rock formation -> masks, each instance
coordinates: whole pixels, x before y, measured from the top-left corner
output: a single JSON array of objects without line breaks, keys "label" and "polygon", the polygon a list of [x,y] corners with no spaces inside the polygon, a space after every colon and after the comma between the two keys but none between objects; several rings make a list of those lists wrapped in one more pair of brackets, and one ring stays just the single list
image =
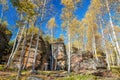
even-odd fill
[{"label": "rock formation", "polygon": [[54,61],[53,59],[54,63],[53,61],[54,65],[54,67],[53,65],[55,71],[56,70],[61,70],[59,69],[65,70],[66,69],[67,59],[66,49],[64,43],[62,42],[59,42],[51,44],[53,47],[53,57]]},{"label": "rock formation", "polygon": [[[44,41],[42,37],[39,37],[39,41],[37,55],[36,61],[35,65],[36,69],[46,70],[48,69],[50,70],[52,55],[51,53],[52,53],[51,49],[51,45],[53,46],[54,62],[54,67],[55,71],[57,69],[65,69],[66,65],[65,67],[66,63],[66,58],[65,47],[64,43],[59,43],[49,44],[49,42],[48,41]],[[23,39],[24,41],[23,37],[19,47],[16,55],[15,56],[14,61],[13,59],[14,64],[14,68],[15,67],[19,68],[20,64],[20,56],[22,51],[22,47],[25,46],[24,49],[24,54],[23,67],[24,65],[26,69],[30,68],[31,70],[32,68],[34,57],[36,47],[37,39],[37,35],[34,35],[33,38],[31,46],[32,45],[30,48],[30,43],[31,35],[27,35],[27,37],[26,44],[23,44]],[[29,53],[30,55],[28,55]],[[29,58],[27,57],[29,56]]]},{"label": "rock formation", "polygon": [[[18,49],[17,54],[16,54],[13,62],[15,63],[15,66],[19,67],[19,62],[21,61],[19,61],[22,50],[22,47],[25,46],[24,48],[24,52],[23,50],[24,54],[23,66],[25,66],[27,68],[32,68],[34,57],[36,47],[37,39],[37,35],[34,35],[33,38],[31,45],[31,46],[30,48],[30,43],[31,35],[27,35],[26,42],[26,43],[24,46],[23,42],[23,38]],[[39,66],[44,64],[46,62],[47,62],[46,56],[48,58],[50,57],[48,55],[50,54],[46,54],[46,49],[48,48],[46,48],[44,40],[43,41],[42,37],[39,37],[39,41],[37,53],[37,54],[36,62],[35,65],[37,69],[39,67],[40,68]],[[49,49],[48,51],[50,51]]]},{"label": "rock formation", "polygon": [[95,70],[99,68],[106,68],[106,63],[104,59],[101,58],[103,57],[99,57],[99,61],[96,61],[94,57],[93,58],[93,53],[88,51],[79,51],[76,53],[72,54],[71,59],[71,70],[77,72],[79,72],[81,70]]}]

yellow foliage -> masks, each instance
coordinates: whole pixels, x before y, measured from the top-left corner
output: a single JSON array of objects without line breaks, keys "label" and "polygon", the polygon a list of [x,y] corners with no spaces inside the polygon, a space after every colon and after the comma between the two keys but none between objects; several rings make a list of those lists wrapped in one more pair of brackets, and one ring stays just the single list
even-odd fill
[{"label": "yellow foliage", "polygon": [[7,2],[7,0],[0,0],[0,4],[6,4]]},{"label": "yellow foliage", "polygon": [[11,34],[11,31],[7,30],[6,29],[5,34],[9,34],[7,35]]},{"label": "yellow foliage", "polygon": [[61,24],[62,28],[65,28],[66,27],[66,23],[65,22]]},{"label": "yellow foliage", "polygon": [[81,1],[79,0],[61,0],[61,3],[64,5],[70,10],[75,8],[75,4],[77,4],[77,3]]},{"label": "yellow foliage", "polygon": [[47,25],[50,30],[53,29],[56,25],[55,18],[51,18],[48,22]]},{"label": "yellow foliage", "polygon": [[33,34],[38,34],[39,29],[37,27],[31,26],[28,30],[28,34],[35,33]]},{"label": "yellow foliage", "polygon": [[3,21],[2,25],[5,26],[9,25],[8,24],[7,21]]}]

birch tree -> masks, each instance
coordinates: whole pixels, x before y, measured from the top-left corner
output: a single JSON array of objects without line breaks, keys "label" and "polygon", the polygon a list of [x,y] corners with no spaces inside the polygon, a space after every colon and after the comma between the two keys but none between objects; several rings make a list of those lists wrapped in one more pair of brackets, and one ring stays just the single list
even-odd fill
[{"label": "birch tree", "polygon": [[[38,52],[37,54],[39,44],[40,32],[40,28],[38,32],[36,47],[35,50],[33,65],[32,70],[33,73],[35,71],[35,67],[36,59]],[[41,21],[43,21],[45,10],[46,2],[47,4],[46,0],[43,1],[43,6],[41,10],[41,19],[40,17]],[[40,21],[40,26],[41,28],[42,24]]]},{"label": "birch tree", "polygon": [[[32,17],[35,13],[34,10],[35,6],[32,2],[28,1],[24,0],[26,1],[21,1],[11,0],[12,4],[18,11],[20,15],[20,25],[18,26],[20,26],[18,30],[17,36],[16,36],[12,51],[7,63],[6,68],[9,67],[18,49],[20,44],[21,40],[22,39],[25,28],[26,21],[25,20],[23,16],[23,12],[24,13]],[[18,43],[16,44],[17,38],[18,39]],[[21,36],[18,35],[19,33],[20,35]],[[15,48],[15,44],[16,46]],[[27,5],[29,6],[26,6]]]},{"label": "birch tree", "polygon": [[115,32],[113,23],[112,18],[110,11],[109,4],[108,0],[104,1],[106,2],[106,5],[108,12],[110,24],[112,30],[113,38],[115,41],[116,48],[118,52],[119,56],[120,54],[120,49],[119,44],[117,40],[116,33]]},{"label": "birch tree", "polygon": [[70,40],[71,36],[70,31],[70,23],[73,18],[73,13],[75,9],[75,5],[79,2],[81,1],[79,0],[73,0],[75,1],[71,0],[61,0],[61,2],[64,6],[63,10],[62,11],[62,15],[61,15],[63,22],[64,20],[63,27],[67,29],[67,33],[68,43],[68,49],[67,53],[68,57],[68,73],[70,73],[70,60],[71,46],[70,48],[71,45]]},{"label": "birch tree", "polygon": [[52,53],[51,60],[51,70],[53,70],[53,66],[54,58],[53,51],[53,47],[52,42],[53,44],[54,31],[53,31],[56,26],[55,18],[51,18],[48,22],[47,25],[51,32],[51,49]]}]

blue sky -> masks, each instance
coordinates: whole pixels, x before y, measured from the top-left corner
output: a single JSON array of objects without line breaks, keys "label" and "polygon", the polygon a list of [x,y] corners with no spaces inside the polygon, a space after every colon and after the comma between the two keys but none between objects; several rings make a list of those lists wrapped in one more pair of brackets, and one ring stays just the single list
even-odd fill
[{"label": "blue sky", "polygon": [[[4,19],[7,20],[8,24],[9,24],[8,27],[13,33],[13,37],[12,35],[11,39],[12,41],[15,37],[17,33],[17,30],[19,30],[15,27],[14,26],[16,25],[16,21],[20,19],[19,18],[16,10],[12,5],[10,2],[10,0],[8,0],[8,4],[9,8],[8,10],[4,12]],[[55,31],[56,31],[55,38],[58,38],[60,34],[63,34],[61,26],[62,21],[60,16],[62,11],[63,6],[60,2],[62,1],[59,0],[52,0],[53,5],[54,3],[55,9],[56,9],[58,14],[54,16],[52,16],[56,18],[57,27]],[[76,10],[75,14],[77,18],[77,19],[82,20],[80,19],[84,18],[84,16],[86,12],[87,11],[90,4],[90,0],[83,0],[83,2],[80,7]],[[47,30],[46,23],[46,21],[42,26],[42,30],[45,31]],[[1,4],[0,6],[0,14],[1,12]]]}]

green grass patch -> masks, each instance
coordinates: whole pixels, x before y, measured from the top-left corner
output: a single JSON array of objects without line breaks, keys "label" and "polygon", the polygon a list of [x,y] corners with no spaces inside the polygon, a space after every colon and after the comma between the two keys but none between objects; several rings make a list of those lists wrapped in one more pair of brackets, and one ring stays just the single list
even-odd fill
[{"label": "green grass patch", "polygon": [[112,66],[111,69],[112,73],[116,74],[116,75],[120,76],[120,67],[116,66]]},{"label": "green grass patch", "polygon": [[0,71],[4,70],[4,66],[2,65],[0,65]]},{"label": "green grass patch", "polygon": [[120,70],[120,66],[111,66],[111,70],[112,69]]}]

